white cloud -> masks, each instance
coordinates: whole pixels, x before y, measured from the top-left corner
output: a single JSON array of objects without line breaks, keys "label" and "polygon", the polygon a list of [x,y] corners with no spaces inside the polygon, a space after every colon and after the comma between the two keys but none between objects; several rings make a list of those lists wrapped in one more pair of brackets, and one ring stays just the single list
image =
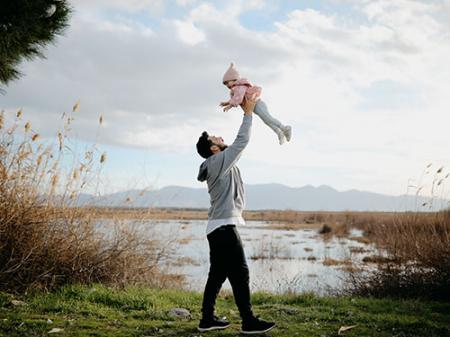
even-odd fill
[{"label": "white cloud", "polygon": [[[216,105],[228,95],[220,80],[230,60],[236,61],[242,74],[263,87],[263,97],[275,117],[294,126],[293,142],[282,147],[277,144],[276,136],[256,118],[252,141],[247,152],[247,158],[273,168],[272,180],[293,185],[328,183],[340,188],[362,187],[383,192],[400,193],[404,190],[399,184],[418,172],[431,160],[450,165],[450,143],[447,134],[450,82],[450,46],[449,1],[436,3],[413,1],[374,1],[352,2],[365,20],[351,20],[337,13],[333,15],[310,9],[291,11],[286,19],[275,23],[275,32],[252,31],[239,23],[240,15],[246,11],[264,8],[263,1],[231,1],[221,11],[211,3],[178,1],[178,5],[190,8],[183,17],[159,20],[159,27],[122,17],[106,18],[98,13],[104,6],[126,11],[163,12],[166,5],[163,1],[110,1],[88,2],[83,0],[65,37],[47,51],[47,59],[24,64],[25,77],[9,88],[2,105],[11,110],[20,105],[32,114],[33,122],[49,134],[54,130],[56,115],[80,98],[82,106],[78,115],[80,128],[76,130],[81,138],[90,139],[98,114],[103,114],[106,121],[103,140],[107,143],[195,154],[194,144],[201,130],[209,130],[231,142],[236,133],[241,114],[235,111],[224,114]],[[269,179],[263,171],[256,169],[248,175],[251,183]],[[316,176],[301,174],[312,169],[324,172]]]},{"label": "white cloud", "polygon": [[205,34],[194,25],[193,22],[189,21],[185,21],[175,20],[174,23],[177,30],[179,36],[182,41],[188,44],[193,46],[205,40]]},{"label": "white cloud", "polygon": [[176,3],[180,6],[184,7],[192,5],[196,3],[198,1],[196,0],[176,0]]},{"label": "white cloud", "polygon": [[[450,165],[448,150],[450,143],[445,130],[450,118],[444,112],[450,105],[450,98],[442,92],[450,89],[450,77],[444,79],[442,74],[447,74],[449,68],[444,60],[450,58],[449,47],[440,40],[449,34],[448,28],[436,18],[439,8],[432,6],[426,7],[425,16],[414,3],[411,9],[405,8],[405,3],[384,8],[389,20],[383,17],[383,11],[373,15],[369,25],[348,25],[335,16],[328,16],[313,10],[295,11],[290,14],[287,21],[276,23],[277,31],[273,34],[284,41],[291,56],[291,61],[281,69],[282,77],[264,88],[265,95],[269,97],[271,110],[283,120],[295,122],[294,136],[290,150],[277,148],[267,131],[255,140],[270,157],[253,150],[250,155],[252,159],[261,161],[266,165],[275,165],[279,171],[288,163],[299,170],[297,175],[284,175],[282,182],[301,185],[307,183],[301,176],[306,167],[335,167],[335,172],[354,171],[353,178],[327,176],[338,187],[347,188],[356,182],[359,172],[366,172],[357,184],[368,189],[392,193],[401,193],[408,177],[418,174],[429,161]],[[382,83],[390,91],[380,98],[372,88],[375,83]],[[372,99],[380,99],[382,104],[363,107]],[[394,22],[397,14],[399,18],[397,25],[386,25],[386,21]],[[428,26],[418,34],[417,27]],[[323,174],[317,184],[325,182]]]},{"label": "white cloud", "polygon": [[89,0],[76,0],[72,5],[77,9],[87,9],[91,10],[93,9],[102,10],[112,8],[112,9],[123,10],[128,12],[132,12],[145,11],[153,15],[159,15],[163,13],[168,0],[105,0],[97,0],[93,1]]}]

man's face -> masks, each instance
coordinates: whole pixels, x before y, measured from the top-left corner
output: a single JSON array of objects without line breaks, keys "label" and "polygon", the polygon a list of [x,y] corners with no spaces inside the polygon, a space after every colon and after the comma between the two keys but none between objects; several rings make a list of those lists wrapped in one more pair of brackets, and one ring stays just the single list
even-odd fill
[{"label": "man's face", "polygon": [[[213,143],[212,148],[215,147],[216,147],[221,151],[227,148],[227,146],[224,142],[223,138],[219,136],[215,136],[211,135],[207,138]],[[213,151],[214,153],[214,150]]]}]

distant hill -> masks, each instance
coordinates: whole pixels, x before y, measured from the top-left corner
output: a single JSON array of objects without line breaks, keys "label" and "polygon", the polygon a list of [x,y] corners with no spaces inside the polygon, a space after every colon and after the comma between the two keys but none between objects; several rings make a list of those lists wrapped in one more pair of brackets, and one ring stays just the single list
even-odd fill
[{"label": "distant hill", "polygon": [[[450,207],[450,200],[432,199],[425,197],[410,195],[393,196],[365,191],[351,190],[340,192],[329,186],[323,185],[316,187],[309,185],[301,187],[290,187],[280,184],[257,184],[255,185],[245,185],[246,201],[246,209],[250,210],[265,209],[276,209],[283,210],[287,209],[311,211],[341,211],[345,210],[362,211],[396,211],[417,210],[430,211],[428,205],[432,205],[431,211]],[[178,186],[168,186],[154,191],[131,190],[95,197],[84,194],[80,196],[79,203],[84,205],[88,204],[101,206],[138,207],[171,207],[194,208],[209,208],[209,197],[206,186],[202,188],[193,188]],[[427,203],[426,207],[422,207],[423,203]]]}]

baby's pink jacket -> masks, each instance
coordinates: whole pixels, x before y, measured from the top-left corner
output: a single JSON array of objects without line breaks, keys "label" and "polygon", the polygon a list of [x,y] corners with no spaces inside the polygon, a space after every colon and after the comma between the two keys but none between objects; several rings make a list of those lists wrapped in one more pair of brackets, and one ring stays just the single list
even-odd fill
[{"label": "baby's pink jacket", "polygon": [[244,97],[249,98],[253,97],[258,98],[261,94],[261,87],[255,86],[250,83],[247,79],[243,78],[237,80],[235,84],[231,87],[230,94],[231,98],[228,102],[234,107],[236,107],[242,103]]}]

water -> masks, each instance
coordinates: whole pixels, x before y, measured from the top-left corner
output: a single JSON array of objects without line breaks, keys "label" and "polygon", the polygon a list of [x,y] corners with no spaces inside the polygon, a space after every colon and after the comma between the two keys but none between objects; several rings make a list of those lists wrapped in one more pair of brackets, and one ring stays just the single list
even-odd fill
[{"label": "water", "polygon": [[[245,251],[250,272],[250,286],[252,291],[263,290],[278,293],[289,291],[301,292],[311,291],[317,294],[325,294],[342,287],[346,273],[343,269],[346,265],[324,265],[323,261],[327,258],[338,260],[351,260],[354,266],[366,271],[371,267],[361,262],[363,257],[378,252],[374,246],[365,244],[346,238],[332,238],[326,241],[314,230],[307,229],[295,230],[284,230],[268,228],[270,224],[260,221],[247,221],[247,225],[238,227]],[[174,261],[166,266],[171,273],[186,275],[186,288],[199,291],[203,290],[206,282],[209,268],[209,247],[205,232],[207,222],[202,220],[188,221],[171,220],[157,221],[153,220],[141,225],[144,233],[149,232],[151,227],[152,236],[166,240],[176,241],[174,248]],[[366,251],[361,253],[350,252],[349,247],[357,247],[362,248]],[[361,236],[361,232],[353,229],[349,237]],[[227,279],[222,287],[226,289],[232,289]]]}]

